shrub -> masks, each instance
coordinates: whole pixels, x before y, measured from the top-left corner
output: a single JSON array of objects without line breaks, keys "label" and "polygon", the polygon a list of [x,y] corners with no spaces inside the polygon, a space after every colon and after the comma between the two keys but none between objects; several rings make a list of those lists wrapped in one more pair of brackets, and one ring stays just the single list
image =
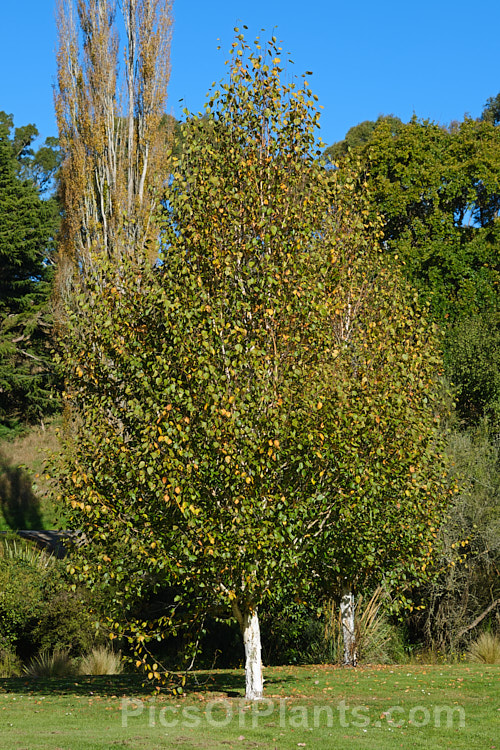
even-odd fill
[{"label": "shrub", "polygon": [[78,656],[90,650],[95,642],[94,621],[98,619],[88,592],[71,591],[66,572],[66,564],[41,551],[30,543],[17,540],[9,540],[0,544],[0,648],[13,651],[25,661],[38,652],[45,653],[67,649],[71,656]]},{"label": "shrub", "polygon": [[469,652],[470,660],[476,662],[487,664],[500,664],[500,638],[496,635],[489,632],[483,632],[475,642],[470,645]]},{"label": "shrub", "polygon": [[[338,603],[333,600],[324,605],[322,616],[318,616],[317,609],[302,603],[290,603],[285,606],[279,619],[264,612],[261,617],[263,645],[263,657],[268,664],[308,664],[321,663],[334,664],[343,662],[343,636]],[[377,589],[371,598],[359,596],[356,608],[356,637],[359,661],[378,663],[397,663],[406,658],[402,636],[400,630],[390,622],[383,610],[383,595],[381,589]]]},{"label": "shrub", "polygon": [[83,675],[111,675],[120,674],[123,669],[123,664],[121,660],[121,652],[117,653],[104,646],[95,648],[88,654],[83,657],[80,663],[79,669],[79,673]]},{"label": "shrub", "polygon": [[37,678],[46,677],[65,677],[74,674],[74,666],[73,662],[70,658],[68,650],[57,649],[52,652],[45,651],[30,660],[24,670],[27,675]]},{"label": "shrub", "polygon": [[414,593],[413,599],[416,606],[408,619],[408,628],[413,643],[421,643],[427,649],[449,655],[461,652],[467,647],[471,626],[500,594],[500,578],[498,574],[500,563],[500,444],[497,433],[486,420],[465,432],[452,431],[449,438],[449,452],[461,489],[441,530],[440,537],[441,555],[436,564],[436,576]]},{"label": "shrub", "polygon": [[39,651],[67,650],[71,656],[76,657],[90,651],[95,644],[96,631],[94,625],[97,616],[92,613],[92,605],[85,591],[80,595],[63,589],[54,592],[33,628],[30,636]]},{"label": "shrub", "polygon": [[25,544],[9,540],[0,545],[0,647],[16,651],[22,638],[27,637],[41,615],[46,605],[47,595],[54,579],[50,559],[46,554]]},{"label": "shrub", "polygon": [[18,676],[22,673],[22,664],[20,659],[12,650],[6,649],[0,649],[0,678],[6,678]]},{"label": "shrub", "polygon": [[[318,663],[323,662],[328,662],[330,654],[325,653],[324,628],[324,624],[316,614],[316,610],[303,603],[279,601],[274,603],[275,611],[272,606],[262,610],[260,614],[262,639],[263,657],[264,662],[269,665]],[[279,608],[280,616],[276,617],[275,613]]]}]

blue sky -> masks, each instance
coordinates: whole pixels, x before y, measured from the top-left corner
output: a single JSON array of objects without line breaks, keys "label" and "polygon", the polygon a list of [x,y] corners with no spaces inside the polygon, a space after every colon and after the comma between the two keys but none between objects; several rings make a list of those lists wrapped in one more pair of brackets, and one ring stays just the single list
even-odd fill
[{"label": "blue sky", "polygon": [[[315,73],[309,80],[323,107],[321,136],[327,144],[340,140],[350,127],[364,120],[391,113],[407,120],[414,114],[443,124],[462,119],[465,113],[479,117],[486,99],[500,92],[499,42],[500,6],[498,0],[478,0],[474,3],[457,0],[423,0],[419,3],[389,0],[351,3],[320,0],[313,2],[289,0],[178,0],[174,5],[175,22],[172,49],[172,71],[169,92],[169,111],[179,117],[183,106],[195,111],[202,109],[206,93],[212,82],[224,77],[224,64],[236,24],[245,23],[249,28],[247,35],[250,40],[265,28],[262,38],[275,34],[296,63],[286,69],[289,76],[311,70]],[[56,134],[51,89],[54,83],[56,35],[52,0],[18,0],[2,8],[0,108],[14,115],[16,126],[34,122],[44,136]]]}]

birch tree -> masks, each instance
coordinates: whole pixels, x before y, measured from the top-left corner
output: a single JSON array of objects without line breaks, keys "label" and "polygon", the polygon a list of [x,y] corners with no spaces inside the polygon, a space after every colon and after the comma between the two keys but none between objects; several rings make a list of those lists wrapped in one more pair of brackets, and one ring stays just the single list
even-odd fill
[{"label": "birch tree", "polygon": [[[67,501],[75,528],[85,529],[92,541],[72,563],[75,574],[88,581],[113,586],[117,614],[111,633],[128,635],[150,677],[160,678],[162,669],[151,657],[147,639],[178,631],[187,621],[203,621],[204,612],[216,605],[239,622],[245,649],[246,698],[257,701],[264,694],[258,610],[273,593],[288,588],[303,592],[322,581],[327,591],[379,576],[429,556],[428,537],[440,507],[441,480],[431,473],[428,478],[428,506],[414,503],[434,458],[434,383],[429,374],[436,360],[432,339],[420,335],[421,318],[399,302],[404,296],[392,271],[381,267],[377,243],[380,227],[369,221],[362,184],[355,175],[328,172],[317,159],[318,112],[306,78],[283,85],[280,50],[276,40],[250,48],[237,30],[227,80],[211,91],[204,116],[189,116],[183,129],[183,150],[173,169],[164,224],[164,250],[160,269],[125,265],[120,284],[113,284],[113,264],[103,289],[96,279],[81,306],[92,312],[81,321],[70,315],[60,354],[67,379],[67,399],[77,417],[77,435],[70,436],[60,474],[62,495]],[[138,594],[148,587],[176,591],[170,605],[154,621],[133,617]],[[415,465],[422,482],[411,492]],[[422,426],[422,436],[414,451],[410,444]],[[406,370],[417,380],[407,389]],[[377,562],[383,538],[388,546]],[[413,340],[418,354],[408,358]]]},{"label": "birch tree", "polygon": [[358,657],[355,635],[355,597],[358,592],[381,585],[405,606],[409,588],[427,579],[439,547],[438,532],[454,493],[453,483],[449,480],[445,452],[446,390],[441,382],[442,366],[437,330],[417,306],[416,295],[396,273],[380,266],[372,278],[348,332],[345,320],[352,320],[352,305],[339,306],[338,331],[344,334],[339,340],[335,382],[325,386],[320,430],[323,436],[318,474],[321,502],[317,504],[318,524],[311,528],[317,553],[315,567],[325,592],[340,602],[344,642],[344,663],[355,666]]},{"label": "birch tree", "polygon": [[[153,222],[167,177],[167,153],[164,128],[160,127],[165,113],[169,67],[171,0],[128,0],[118,3],[114,0],[59,0],[57,8],[58,39],[57,60],[57,82],[55,101],[60,143],[64,156],[60,177],[64,216],[59,247],[59,293],[64,296],[75,270],[84,281],[98,271],[101,257],[118,262],[124,257],[156,257],[158,250],[157,228]],[[118,18],[120,14],[125,33],[120,40]]]}]

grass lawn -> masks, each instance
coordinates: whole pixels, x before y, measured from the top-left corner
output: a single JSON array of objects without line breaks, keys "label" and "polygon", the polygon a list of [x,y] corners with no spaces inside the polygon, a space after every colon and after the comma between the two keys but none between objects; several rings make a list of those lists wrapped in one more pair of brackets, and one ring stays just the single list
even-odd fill
[{"label": "grass lawn", "polygon": [[60,527],[56,511],[50,499],[49,484],[44,474],[44,467],[51,454],[59,450],[59,440],[56,433],[57,421],[53,421],[45,427],[34,426],[11,439],[0,440],[0,531],[7,531],[11,529],[55,529]]},{"label": "grass lawn", "polygon": [[113,748],[131,748],[135,750],[239,748],[289,749],[303,747],[318,750],[348,749],[387,750],[402,748],[500,750],[499,666],[463,665],[427,666],[363,666],[351,671],[331,666],[266,668],[265,701],[250,705],[243,700],[243,674],[241,670],[198,673],[183,698],[152,697],[134,676],[42,680],[0,679],[0,747],[4,750],[107,750]]}]

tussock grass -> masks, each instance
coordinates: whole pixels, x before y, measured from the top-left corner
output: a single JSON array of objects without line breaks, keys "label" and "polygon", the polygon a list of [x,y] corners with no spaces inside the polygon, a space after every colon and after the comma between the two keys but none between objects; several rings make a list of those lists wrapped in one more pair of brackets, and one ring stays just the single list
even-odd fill
[{"label": "tussock grass", "polygon": [[[389,664],[405,660],[404,649],[397,629],[389,623],[382,609],[385,594],[382,587],[378,587],[374,592],[369,600],[359,596],[356,606],[356,645],[360,662],[382,664]],[[335,602],[331,602],[326,612],[325,640],[328,644],[333,657],[332,661],[342,663],[343,649],[342,626],[339,609]]]},{"label": "tussock grass", "polygon": [[68,649],[57,649],[52,652],[44,651],[35,657],[25,666],[24,671],[28,676],[37,678],[52,677],[65,677],[74,673],[74,664],[70,658]]},{"label": "tussock grass", "polygon": [[472,643],[469,649],[469,656],[471,661],[486,664],[500,664],[500,639],[497,635],[487,632],[483,632],[476,641]]},{"label": "tussock grass", "polygon": [[15,560],[24,562],[32,567],[42,570],[50,569],[55,564],[55,557],[46,551],[35,546],[32,542],[28,542],[14,538],[7,538],[0,541],[0,557],[11,561]]},{"label": "tussock grass", "polygon": [[115,675],[120,674],[123,670],[123,664],[121,660],[121,654],[117,653],[106,647],[96,647],[88,654],[82,658],[79,667],[79,673],[83,675]]}]

